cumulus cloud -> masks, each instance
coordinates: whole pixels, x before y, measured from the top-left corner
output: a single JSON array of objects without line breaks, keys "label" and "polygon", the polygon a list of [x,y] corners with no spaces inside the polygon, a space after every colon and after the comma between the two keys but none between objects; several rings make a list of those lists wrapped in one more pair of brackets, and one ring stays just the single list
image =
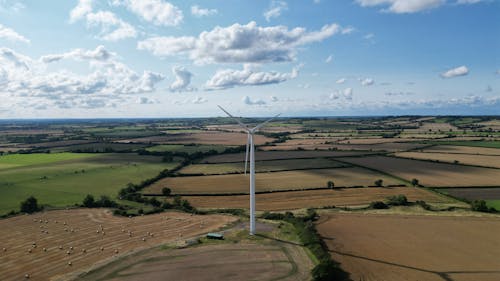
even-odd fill
[{"label": "cumulus cloud", "polygon": [[451,69],[448,70],[442,73],[441,72],[441,77],[444,78],[451,78],[460,76],[464,76],[468,74],[469,72],[468,68],[465,66],[461,66]]},{"label": "cumulus cloud", "polygon": [[337,100],[342,98],[346,100],[351,101],[353,96],[353,89],[349,87],[350,88],[345,88],[344,90],[340,91],[335,91],[329,95],[329,99],[333,100]]},{"label": "cumulus cloud", "polygon": [[248,96],[244,96],[246,97],[242,97],[244,98],[242,99],[244,104],[249,105],[264,105],[267,103],[261,99],[253,100]]},{"label": "cumulus cloud", "polygon": [[73,23],[81,19],[82,19],[88,14],[92,12],[92,4],[93,0],[79,0],[77,6],[74,7],[70,12],[70,23]]},{"label": "cumulus cloud", "polygon": [[201,7],[197,5],[193,5],[192,7],[191,5],[191,14],[197,17],[209,16],[214,15],[218,13],[217,9],[215,9],[201,8]]},{"label": "cumulus cloud", "polygon": [[457,2],[455,3],[460,4],[475,4],[480,2],[484,2],[486,0],[457,0]]},{"label": "cumulus cloud", "polygon": [[291,73],[267,72],[255,71],[250,65],[244,65],[243,70],[227,69],[217,71],[205,84],[205,89],[210,90],[221,90],[235,87],[264,85],[280,83],[296,77],[298,76],[299,67],[294,68]]},{"label": "cumulus cloud", "polygon": [[183,22],[183,14],[180,9],[169,2],[161,0],[114,0],[113,3],[115,5],[124,5],[129,10],[143,19],[156,25],[161,26],[176,26]]},{"label": "cumulus cloud", "polygon": [[202,104],[208,102],[208,100],[202,97],[198,96],[196,96],[191,102],[194,104]]},{"label": "cumulus cloud", "polygon": [[186,54],[196,63],[202,64],[213,63],[262,63],[294,61],[298,47],[327,39],[340,31],[340,26],[336,24],[325,25],[318,31],[309,31],[301,27],[294,28],[290,30],[285,26],[259,27],[254,21],[244,25],[236,24],[226,27],[216,27],[210,31],[204,31],[197,37],[186,36],[182,37],[152,37],[137,43],[138,50],[146,50],[158,56],[172,56],[180,54]]},{"label": "cumulus cloud", "polygon": [[19,34],[17,32],[10,28],[6,27],[1,24],[0,25],[0,39],[5,39],[9,41],[16,42],[30,43],[30,40]]},{"label": "cumulus cloud", "polygon": [[414,95],[414,93],[412,92],[386,92],[385,95],[388,96],[405,96]]},{"label": "cumulus cloud", "polygon": [[360,79],[360,82],[362,86],[370,86],[374,84],[376,82],[371,78],[367,78],[363,79]]},{"label": "cumulus cloud", "polygon": [[273,102],[278,102],[279,100],[279,98],[275,96],[270,96],[270,101]]},{"label": "cumulus cloud", "polygon": [[334,56],[330,55],[325,59],[325,63],[329,63],[332,62],[333,58],[333,57]]},{"label": "cumulus cloud", "polygon": [[157,103],[157,101],[153,99],[151,99],[147,97],[140,97],[137,99],[137,103],[140,104],[153,104]]},{"label": "cumulus cloud", "polygon": [[106,50],[104,46],[100,45],[101,46],[97,46],[95,50],[74,49],[74,50],[65,53],[59,54],[55,54],[45,55],[40,58],[41,61],[45,63],[49,63],[65,59],[84,60],[88,60],[105,61],[111,58],[113,54]]},{"label": "cumulus cloud", "polygon": [[101,11],[93,12],[92,7],[92,0],[79,0],[77,5],[70,13],[70,23],[73,23],[81,19],[85,19],[88,27],[99,27],[100,31],[98,38],[108,41],[116,41],[128,38],[134,38],[138,35],[136,29],[131,25],[121,19],[112,12],[108,11]]},{"label": "cumulus cloud", "polygon": [[414,13],[436,8],[446,3],[446,0],[355,0],[359,5],[363,7],[382,6],[387,7],[382,9],[382,11],[386,12],[402,14],[407,13]]},{"label": "cumulus cloud", "polygon": [[341,78],[337,80],[336,83],[337,84],[342,84],[346,82],[348,80],[345,78]]},{"label": "cumulus cloud", "polygon": [[283,1],[282,1],[275,0],[271,1],[269,8],[265,11],[264,11],[263,15],[268,22],[273,18],[279,17],[283,11],[288,9],[288,7],[287,3]]},{"label": "cumulus cloud", "polygon": [[190,85],[193,74],[190,72],[184,67],[178,66],[172,67],[172,71],[175,77],[175,81],[169,87],[170,91],[177,92],[192,91],[195,89],[193,88],[188,86]]},{"label": "cumulus cloud", "polygon": [[350,26],[344,28],[342,28],[341,33],[342,34],[350,34],[356,30],[354,27]]},{"label": "cumulus cloud", "polygon": [[55,71],[48,71],[41,60],[35,60],[6,48],[0,48],[0,71],[2,87],[0,93],[4,93],[19,97],[32,97],[52,101],[54,106],[65,108],[78,106],[85,108],[107,106],[111,106],[113,100],[121,100],[123,95],[136,94],[151,92],[155,90],[155,85],[164,79],[163,75],[149,71],[145,71],[141,74],[136,73],[124,64],[113,59],[94,59],[103,57],[96,54],[110,53],[99,47],[94,50],[85,50],[73,51],[60,55],[44,56],[48,62],[64,58],[69,58],[86,61],[90,65],[91,72],[85,75],[80,75],[63,70]]}]

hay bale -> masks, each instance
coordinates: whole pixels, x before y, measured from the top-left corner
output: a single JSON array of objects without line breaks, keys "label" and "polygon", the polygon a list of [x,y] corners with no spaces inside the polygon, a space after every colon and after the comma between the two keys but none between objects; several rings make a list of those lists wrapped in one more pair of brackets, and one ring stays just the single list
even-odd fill
[{"label": "hay bale", "polygon": [[72,262],[70,260],[68,263],[69,266],[72,266]]},{"label": "hay bale", "polygon": [[29,279],[30,278],[30,274],[25,274],[24,278],[25,276],[25,279]]}]

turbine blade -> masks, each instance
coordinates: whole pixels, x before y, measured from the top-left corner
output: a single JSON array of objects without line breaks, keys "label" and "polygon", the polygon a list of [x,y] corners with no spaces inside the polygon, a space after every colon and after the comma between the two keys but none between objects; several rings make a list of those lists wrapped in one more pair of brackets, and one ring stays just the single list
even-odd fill
[{"label": "turbine blade", "polygon": [[249,151],[250,139],[250,135],[248,132],[247,137],[246,151],[245,158],[245,167],[244,174],[248,173],[247,172],[247,167],[249,159]]},{"label": "turbine blade", "polygon": [[237,118],[232,115],[219,105],[216,105],[231,118],[237,122],[240,126],[241,127],[247,131],[249,131],[248,127]]},{"label": "turbine blade", "polygon": [[262,123],[251,129],[254,133],[255,132],[268,123],[274,119],[280,116],[281,114],[281,113],[267,120]]}]

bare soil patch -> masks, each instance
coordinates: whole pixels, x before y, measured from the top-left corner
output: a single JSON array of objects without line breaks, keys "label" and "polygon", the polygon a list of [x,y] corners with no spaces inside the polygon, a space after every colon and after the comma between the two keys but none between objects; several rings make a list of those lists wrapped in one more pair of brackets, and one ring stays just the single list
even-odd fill
[{"label": "bare soil patch", "polygon": [[420,280],[437,281],[464,281],[468,280],[489,281],[500,280],[500,268],[497,263],[500,255],[500,240],[498,236],[500,229],[500,220],[496,217],[459,217],[384,215],[339,214],[324,215],[316,227],[331,251],[332,258],[341,263],[341,267],[351,274],[352,280],[381,281],[397,281],[401,280],[414,281]]},{"label": "bare soil patch", "polygon": [[30,274],[30,280],[43,280],[68,279],[69,274],[75,274],[89,269],[97,264],[111,261],[130,252],[155,246],[160,244],[198,235],[215,230],[235,220],[237,218],[222,215],[194,216],[185,213],[171,212],[132,218],[119,217],[113,216],[109,210],[103,209],[77,209],[71,210],[52,211],[14,217],[0,220],[0,247],[6,249],[0,253],[0,270],[3,280],[23,280],[25,274]]},{"label": "bare soil patch", "polygon": [[[376,188],[352,188],[333,190],[316,190],[283,192],[260,194],[256,194],[256,209],[260,211],[278,211],[308,208],[332,206],[342,207],[345,206],[356,206],[367,205],[373,201],[383,201],[389,196],[404,194],[410,201],[423,200],[430,203],[450,203],[452,201],[446,197],[422,189],[410,187]],[[249,208],[249,195],[239,195],[235,196],[192,196],[186,197],[192,205],[198,208],[205,208],[209,209],[218,208]]]},{"label": "bare soil patch", "polygon": [[440,192],[443,191],[446,193],[458,198],[462,198],[470,200],[500,200],[500,188],[450,188],[446,189],[440,189]]}]

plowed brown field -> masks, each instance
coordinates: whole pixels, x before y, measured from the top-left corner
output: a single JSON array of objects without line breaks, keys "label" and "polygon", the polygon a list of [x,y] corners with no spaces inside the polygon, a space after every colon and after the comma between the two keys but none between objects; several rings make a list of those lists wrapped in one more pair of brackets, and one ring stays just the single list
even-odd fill
[{"label": "plowed brown field", "polygon": [[458,163],[463,164],[474,165],[486,167],[500,168],[500,156],[494,155],[479,155],[461,154],[439,153],[434,152],[430,153],[424,152],[403,152],[399,153],[396,153],[396,156],[406,158],[420,159],[427,160],[437,160],[443,162],[454,163],[454,161],[458,161]]},{"label": "plowed brown field", "polygon": [[379,156],[368,156],[370,157],[350,158],[343,158],[339,160],[378,170],[409,180],[414,178],[418,179],[420,183],[426,186],[439,187],[470,186],[498,186],[500,183],[500,169],[483,168],[432,162],[391,157]]},{"label": "plowed brown field", "polygon": [[66,279],[70,273],[74,274],[85,271],[99,263],[110,261],[133,251],[140,249],[149,248],[160,244],[198,235],[215,230],[235,220],[235,217],[217,215],[201,216],[192,216],[185,213],[171,212],[132,218],[119,217],[113,216],[109,210],[103,209],[78,209],[72,210],[51,211],[29,215],[24,215],[0,220],[0,247],[5,249],[0,252],[0,280],[23,280],[26,274],[30,274],[30,280],[47,280]]},{"label": "plowed brown field", "polygon": [[330,250],[333,259],[341,263],[341,267],[351,274],[351,280],[378,281],[416,281],[420,280],[433,281],[495,281],[500,280],[500,239],[498,235],[500,231],[500,217],[457,217],[347,214],[332,214],[322,216],[318,223],[317,228]]},{"label": "plowed brown field", "polygon": [[[366,205],[373,201],[384,200],[389,196],[404,194],[410,201],[423,200],[430,203],[450,203],[451,200],[443,196],[417,188],[401,187],[396,187],[392,188],[353,188],[334,190],[315,190],[303,191],[283,192],[260,194],[256,194],[256,209],[262,211],[277,211],[330,206],[355,206]],[[192,205],[198,208],[248,208],[249,200],[249,195],[240,195],[236,196],[193,196],[185,197]]]}]

